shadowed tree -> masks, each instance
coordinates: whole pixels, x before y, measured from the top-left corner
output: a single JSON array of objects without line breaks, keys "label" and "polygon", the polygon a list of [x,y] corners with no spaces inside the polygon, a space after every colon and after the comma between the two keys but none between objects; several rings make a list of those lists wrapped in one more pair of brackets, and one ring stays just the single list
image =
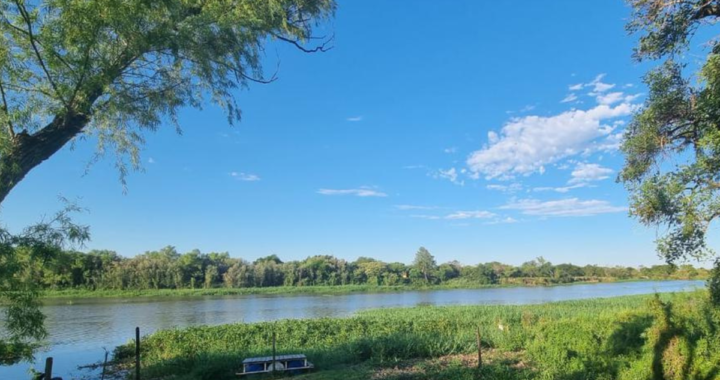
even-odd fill
[{"label": "shadowed tree", "polygon": [[92,136],[98,140],[98,156],[110,151],[115,154],[122,183],[129,168],[139,168],[139,150],[143,142],[143,132],[156,130],[164,120],[178,127],[177,112],[184,106],[200,108],[208,98],[225,110],[231,123],[240,119],[240,112],[233,95],[234,90],[251,82],[269,83],[276,79],[263,77],[260,61],[265,43],[270,39],[285,41],[306,52],[326,51],[329,39],[323,39],[318,46],[307,48],[302,45],[313,38],[311,29],[334,13],[334,0],[113,0],[95,1],[49,0],[37,1],[9,0],[0,2],[0,204],[17,184],[34,168],[79,135]]},{"label": "shadowed tree", "polygon": [[67,215],[78,210],[76,206],[70,206],[65,210],[58,213],[52,218],[29,227],[19,234],[12,234],[0,228],[0,301],[4,306],[4,330],[0,336],[0,364],[11,364],[18,360],[32,357],[33,349],[37,346],[34,342],[47,336],[44,326],[44,316],[39,308],[38,293],[41,289],[40,284],[37,278],[45,262],[59,256],[68,245],[81,244],[89,239],[88,228],[73,223]]},{"label": "shadowed tree", "polygon": [[697,61],[696,54],[686,54],[697,31],[718,21],[720,14],[720,2],[709,0],[670,1],[666,0],[630,0],[634,13],[628,25],[629,31],[639,33],[640,37],[635,53],[636,60],[663,59],[663,64],[647,73],[644,79],[649,91],[646,102],[635,116],[627,129],[622,147],[626,157],[624,167],[619,178],[630,191],[630,212],[644,224],[662,227],[666,230],[657,241],[658,253],[669,263],[690,258],[704,258],[714,254],[706,243],[706,234],[710,225],[720,214],[720,46],[717,39],[692,42],[695,46],[705,43],[703,57],[697,68],[689,67],[685,57],[692,57],[693,62]]}]

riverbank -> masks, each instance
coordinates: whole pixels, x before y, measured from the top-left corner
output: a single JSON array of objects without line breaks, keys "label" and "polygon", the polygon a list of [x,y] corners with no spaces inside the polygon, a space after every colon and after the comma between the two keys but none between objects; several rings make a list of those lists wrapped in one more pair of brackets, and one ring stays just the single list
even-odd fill
[{"label": "riverbank", "polygon": [[[215,326],[160,331],[142,339],[143,379],[233,379],[241,357],[269,355],[272,332],[278,335],[278,353],[305,352],[319,370],[306,378],[319,379],[427,379],[432,378],[471,379],[478,375],[471,357],[477,352],[475,332],[479,326],[487,361],[481,371],[484,379],[581,379],[647,379],[664,377],[670,379],[716,379],[720,374],[720,352],[714,348],[720,346],[720,311],[708,304],[706,290],[687,293],[622,297],[564,302],[525,306],[472,306],[420,307],[364,311],[347,318],[326,318]],[[131,345],[116,349],[116,358],[130,361]]]},{"label": "riverbank", "polygon": [[133,290],[92,290],[82,289],[46,290],[41,293],[41,298],[46,299],[79,298],[122,298],[145,297],[185,297],[263,295],[298,295],[368,293],[380,293],[414,291],[425,291],[459,289],[480,289],[543,286],[561,286],[587,284],[649,281],[650,280],[667,281],[680,280],[706,280],[702,278],[684,279],[652,279],[646,278],[628,279],[604,278],[583,279],[571,282],[554,283],[547,279],[520,279],[521,281],[499,284],[474,284],[466,282],[461,282],[438,285],[420,286],[407,285],[387,286],[359,285],[313,286],[252,287],[248,288],[220,288],[198,289],[155,289]]}]

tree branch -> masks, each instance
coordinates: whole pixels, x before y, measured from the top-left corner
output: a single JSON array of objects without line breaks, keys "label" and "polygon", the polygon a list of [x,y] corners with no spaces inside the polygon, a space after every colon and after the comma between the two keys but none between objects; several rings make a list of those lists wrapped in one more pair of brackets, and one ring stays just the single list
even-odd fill
[{"label": "tree branch", "polygon": [[14,1],[26,24],[28,29],[28,35],[30,43],[33,49],[41,67],[43,70],[49,82],[53,88],[57,96],[66,108],[69,109],[68,105],[64,99],[63,99],[62,95],[49,72],[44,62],[37,46],[34,34],[32,28],[32,22],[27,11],[24,6],[24,4],[21,4],[19,0],[14,0]]},{"label": "tree branch", "polygon": [[10,136],[14,139],[15,136],[14,127],[10,118],[9,110],[8,105],[6,98],[6,95],[1,81],[0,84],[0,94],[2,98],[3,106],[2,108],[6,115],[7,119],[8,128],[10,133]]},{"label": "tree branch", "polygon": [[720,16],[720,6],[717,4],[715,4],[711,1],[707,1],[704,5],[699,8],[691,18],[691,20],[700,20],[712,16],[716,17]]},{"label": "tree branch", "polygon": [[319,45],[312,49],[309,49],[303,46],[301,42],[297,40],[290,39],[275,33],[271,33],[271,35],[279,40],[290,43],[300,50],[306,53],[326,52],[334,48],[332,46],[328,47],[327,45],[331,43],[334,39],[334,34],[328,39],[320,45]]}]

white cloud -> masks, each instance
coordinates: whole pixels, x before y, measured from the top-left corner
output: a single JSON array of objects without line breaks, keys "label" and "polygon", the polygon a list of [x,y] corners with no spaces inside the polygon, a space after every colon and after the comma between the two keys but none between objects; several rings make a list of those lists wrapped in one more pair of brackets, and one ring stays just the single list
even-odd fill
[{"label": "white cloud", "polygon": [[598,164],[581,163],[576,164],[575,169],[571,173],[572,178],[569,180],[568,184],[578,184],[607,179],[613,173],[612,169],[603,167]]},{"label": "white cloud", "polygon": [[148,163],[150,164],[154,164],[156,161],[151,157],[148,158]]},{"label": "white cloud", "polygon": [[569,93],[562,101],[561,99],[561,103],[565,103],[572,102],[576,101],[578,98],[575,93]]},{"label": "white cloud", "polygon": [[251,182],[258,181],[261,179],[258,175],[246,173],[238,172],[232,172],[231,171],[230,176],[242,181],[246,181]]},{"label": "white cloud", "polygon": [[537,107],[534,105],[527,105],[518,111],[521,113],[529,112],[535,109]]},{"label": "white cloud", "polygon": [[489,145],[471,154],[467,161],[468,168],[477,176],[481,174],[487,179],[497,178],[508,179],[518,175],[527,175],[544,170],[544,165],[550,164],[567,157],[581,153],[602,144],[602,140],[612,133],[614,127],[603,123],[609,120],[630,115],[637,106],[625,102],[613,107],[608,105],[599,105],[587,110],[569,110],[553,116],[529,116],[513,119],[501,129],[500,134],[488,132]]},{"label": "white cloud", "polygon": [[615,87],[615,84],[602,83],[602,80],[606,74],[599,74],[594,80],[589,83],[584,85],[586,87],[593,87],[589,95],[595,96],[599,94],[609,90]]},{"label": "white cloud", "polygon": [[510,185],[508,185],[490,184],[485,187],[489,190],[494,190],[504,192],[516,192],[522,190],[522,185],[518,183],[514,183]]},{"label": "white cloud", "polygon": [[569,186],[559,187],[537,187],[533,188],[534,193],[535,192],[539,192],[552,191],[560,193],[566,193],[573,189],[585,187],[588,185],[584,183],[581,184],[578,184]]},{"label": "white cloud", "polygon": [[387,197],[387,194],[376,190],[370,187],[361,187],[354,189],[320,189],[316,192],[319,194],[326,195],[348,195],[362,197]]},{"label": "white cloud", "polygon": [[600,104],[610,105],[618,102],[622,100],[623,100],[624,96],[623,92],[612,92],[604,94],[599,94],[596,98],[597,102]]},{"label": "white cloud", "polygon": [[429,206],[409,205],[395,205],[395,209],[396,208],[400,210],[429,210],[436,209],[439,207],[433,206]]},{"label": "white cloud", "polygon": [[464,185],[464,181],[458,179],[459,173],[455,168],[451,168],[444,170],[442,169],[429,173],[433,178],[437,178],[446,179],[455,184],[460,185]]},{"label": "white cloud", "polygon": [[457,147],[452,147],[444,149],[444,153],[451,154],[456,153],[457,151]]},{"label": "white cloud", "polygon": [[588,83],[580,83],[568,86],[569,91],[579,91],[585,88],[591,88],[589,95],[596,96],[609,90],[615,87],[615,84],[610,84],[602,82],[602,80],[607,74],[598,74],[592,81]]},{"label": "white cloud", "polygon": [[519,221],[511,217],[504,217],[506,218],[501,218],[485,223],[487,225],[506,224],[511,224],[516,223]]},{"label": "white cloud", "polygon": [[525,215],[551,217],[564,217],[587,216],[609,213],[614,213],[626,211],[627,207],[620,207],[611,205],[608,201],[598,200],[581,200],[577,198],[569,198],[555,201],[541,201],[534,199],[523,199],[514,201],[506,205],[499,207],[502,209],[517,210]]},{"label": "white cloud", "polygon": [[484,219],[491,218],[497,216],[494,213],[486,211],[458,211],[443,217],[446,219],[452,220],[469,219]]},{"label": "white cloud", "polygon": [[353,117],[348,117],[346,120],[350,122],[358,122],[364,119],[363,118],[362,116],[355,116]]},{"label": "white cloud", "polygon": [[442,218],[440,216],[430,215],[410,215],[411,218],[423,219],[430,220],[437,220]]}]

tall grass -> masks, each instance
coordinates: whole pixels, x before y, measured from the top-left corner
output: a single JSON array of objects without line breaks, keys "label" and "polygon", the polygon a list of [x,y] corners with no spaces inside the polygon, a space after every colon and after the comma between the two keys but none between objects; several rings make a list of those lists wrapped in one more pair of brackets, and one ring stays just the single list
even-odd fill
[{"label": "tall grass", "polygon": [[[475,328],[480,327],[486,348],[504,352],[522,352],[529,362],[533,379],[720,379],[720,314],[707,303],[705,290],[691,293],[656,296],[637,296],[565,302],[528,306],[483,306],[423,307],[366,311],[349,318],[328,318],[191,328],[156,332],[142,341],[144,379],[174,378],[179,379],[231,379],[243,357],[269,355],[272,333],[278,334],[278,353],[306,353],[320,370],[364,363],[374,366],[390,366],[407,359],[430,358],[475,352]],[[129,358],[130,345],[117,348],[117,359]],[[513,376],[504,378],[526,378],[526,371]]]}]

